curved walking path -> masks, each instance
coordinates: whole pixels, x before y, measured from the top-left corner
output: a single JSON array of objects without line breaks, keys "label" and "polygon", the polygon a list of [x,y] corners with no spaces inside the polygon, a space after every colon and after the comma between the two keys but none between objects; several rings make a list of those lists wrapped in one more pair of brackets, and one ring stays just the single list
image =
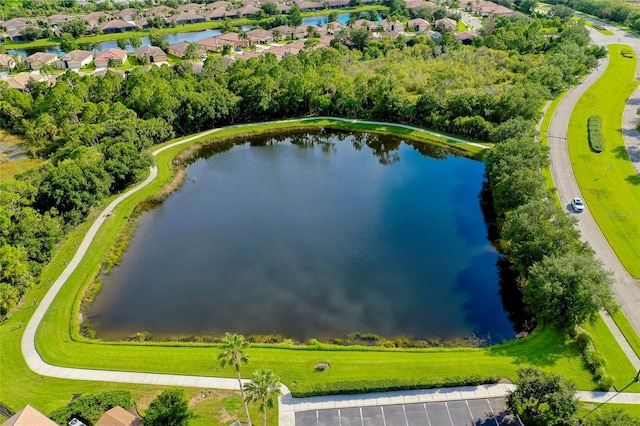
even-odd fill
[{"label": "curved walking path", "polygon": [[[51,304],[62,287],[81,262],[100,228],[109,217],[111,212],[124,200],[148,185],[157,178],[158,170],[156,166],[152,166],[148,177],[138,185],[117,197],[104,209],[93,223],[82,241],[72,259],[52,285],[37,307],[25,328],[21,342],[21,350],[27,364],[30,369],[40,375],[68,379],[115,382],[144,384],[227,389],[238,390],[238,383],[236,379],[181,375],[144,373],[61,367],[49,364],[44,361],[38,352],[35,343],[35,338],[37,330]],[[310,121],[324,119],[381,126],[398,127],[420,132],[455,142],[467,144],[478,147],[488,148],[484,145],[468,141],[412,126],[400,124],[329,117],[312,117],[308,118],[275,121],[270,123],[288,123],[298,121]],[[184,144],[226,128],[236,128],[268,123],[253,123],[209,130],[167,145],[154,151],[151,155],[156,156],[166,150]]]},{"label": "curved walking path", "polygon": [[[53,284],[39,304],[24,330],[21,343],[22,353],[29,368],[39,375],[67,379],[129,383],[238,390],[237,379],[197,376],[131,372],[73,368],[56,366],[46,363],[38,353],[35,343],[36,332],[47,310],[64,284],[82,260],[99,229],[116,206],[130,196],[148,185],[157,177],[158,171],[156,166],[152,166],[148,177],[141,183],[119,196],[105,208],[91,226],[70,262]],[[372,401],[379,405],[394,404],[401,399],[404,403],[443,400],[454,400],[492,396],[503,396],[510,389],[510,385],[487,385],[485,386],[376,394],[334,396],[298,399],[293,399],[288,389],[283,386],[283,395],[280,399],[280,425],[295,425],[295,412],[308,410],[314,407],[327,408],[345,406],[372,405]],[[346,122],[398,127],[421,132],[452,141],[485,148],[486,146],[411,126],[390,123],[344,119],[328,117],[315,117],[300,120],[305,121],[324,119],[338,120]],[[602,392],[579,392],[579,398],[585,401],[629,403],[640,404],[640,394],[610,394]],[[165,146],[153,152],[154,157],[166,150],[213,133],[222,129],[213,129]],[[285,123],[299,120],[282,120],[273,123]],[[230,127],[242,127],[247,125]]]}]

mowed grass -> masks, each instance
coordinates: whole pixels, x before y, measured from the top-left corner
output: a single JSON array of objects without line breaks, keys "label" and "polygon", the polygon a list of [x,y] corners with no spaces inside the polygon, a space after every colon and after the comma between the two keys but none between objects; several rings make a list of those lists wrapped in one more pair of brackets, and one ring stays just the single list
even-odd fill
[{"label": "mowed grass", "polygon": [[[611,246],[622,263],[632,276],[640,278],[640,205],[640,179],[628,157],[621,132],[621,121],[626,101],[638,85],[634,78],[636,66],[636,57],[622,57],[622,49],[632,53],[631,47],[612,44],[609,48],[609,65],[603,76],[581,97],[572,114],[568,129],[569,152],[575,176],[587,206]],[[587,137],[587,120],[590,115],[600,115],[602,119],[602,129],[604,137],[605,151],[601,153],[591,151]]]},{"label": "mowed grass", "polygon": [[596,350],[606,361],[606,367],[609,374],[613,380],[614,385],[618,391],[624,389],[628,392],[640,392],[640,384],[633,382],[637,372],[618,344],[606,325],[599,316],[598,319],[593,325],[589,324],[585,324],[586,331],[592,336]]},{"label": "mowed grass", "polygon": [[640,337],[624,315],[619,309],[617,312],[612,315],[612,319],[613,318],[616,324],[623,334],[631,347],[640,358]]},{"label": "mowed grass", "polygon": [[[542,329],[525,339],[482,349],[381,350],[324,346],[315,349],[289,346],[252,346],[248,352],[250,360],[242,375],[247,378],[258,367],[272,368],[290,388],[295,388],[294,383],[327,383],[358,380],[421,378],[440,378],[470,375],[495,375],[515,379],[518,368],[524,365],[532,365],[561,374],[574,381],[583,389],[594,389],[596,385],[584,365],[577,347],[574,343],[550,329]],[[119,205],[100,231],[94,243],[81,264],[56,298],[37,334],[37,347],[44,359],[54,365],[133,371],[233,377],[232,369],[222,369],[216,359],[217,345],[156,343],[144,344],[125,342],[108,343],[88,341],[78,336],[76,320],[81,291],[98,271],[101,263],[137,203],[158,191],[171,180],[172,170],[170,163],[175,154],[190,144],[185,144],[162,153],[157,160],[160,174],[154,182]],[[41,300],[48,288],[69,261],[98,211],[94,211],[86,222],[78,227],[58,249],[52,261],[43,272],[41,282],[28,293],[23,304],[8,321],[0,324],[0,400],[17,409],[29,402],[46,413],[67,402],[72,393],[93,393],[108,389],[130,389],[142,396],[161,391],[160,387],[73,381],[38,376],[29,370],[21,356],[20,341],[24,327],[33,313],[32,301]],[[201,138],[206,140],[222,136],[240,137],[254,133],[263,133],[288,127],[319,126],[361,129],[358,124],[334,123],[330,120],[319,119],[308,122],[276,123],[223,129],[213,135]],[[319,361],[330,362],[331,370],[315,374],[313,367]],[[414,135],[409,131],[403,137],[427,138],[423,134]],[[382,131],[393,132],[394,126],[384,125]]]}]

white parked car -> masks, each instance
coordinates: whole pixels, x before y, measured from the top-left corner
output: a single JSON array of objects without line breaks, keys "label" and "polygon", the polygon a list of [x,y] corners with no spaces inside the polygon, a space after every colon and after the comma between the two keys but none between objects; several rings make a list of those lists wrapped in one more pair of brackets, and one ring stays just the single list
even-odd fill
[{"label": "white parked car", "polygon": [[581,212],[583,211],[585,207],[583,201],[581,200],[582,199],[577,197],[572,199],[572,208],[574,211],[575,212]]}]

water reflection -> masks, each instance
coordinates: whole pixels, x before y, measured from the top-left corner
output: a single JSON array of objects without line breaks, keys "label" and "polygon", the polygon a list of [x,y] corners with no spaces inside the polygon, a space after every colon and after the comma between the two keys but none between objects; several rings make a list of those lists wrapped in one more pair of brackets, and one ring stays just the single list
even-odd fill
[{"label": "water reflection", "polygon": [[440,148],[434,150],[435,158],[393,137],[330,131],[296,133],[230,141],[207,147],[188,168],[186,184],[155,209],[140,216],[138,229],[120,265],[104,281],[103,288],[87,316],[102,338],[121,338],[146,330],[159,337],[180,334],[220,335],[227,331],[249,334],[280,334],[302,340],[312,337],[326,340],[355,331],[390,337],[404,335],[418,339],[464,337],[476,334],[498,340],[512,338],[513,328],[501,306],[496,265],[498,256],[487,239],[478,238],[485,226],[478,200],[484,169],[480,162],[444,154]]}]

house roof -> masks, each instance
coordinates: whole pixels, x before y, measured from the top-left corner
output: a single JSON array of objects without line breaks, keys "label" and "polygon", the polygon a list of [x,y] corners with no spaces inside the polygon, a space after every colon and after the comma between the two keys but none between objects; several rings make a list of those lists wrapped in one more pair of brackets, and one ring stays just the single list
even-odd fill
[{"label": "house roof", "polygon": [[98,54],[95,58],[96,61],[99,61],[112,59],[123,60],[127,56],[127,52],[124,50],[114,48],[110,48]]},{"label": "house roof", "polygon": [[120,406],[116,406],[104,413],[102,417],[95,423],[95,426],[137,426],[141,424],[142,420],[141,418],[129,412]]},{"label": "house roof", "polygon": [[27,404],[27,406],[3,423],[2,426],[31,426],[35,425],[42,426],[53,426],[57,424],[51,420],[37,410],[33,407]]},{"label": "house roof", "polygon": [[134,50],[135,55],[138,56],[152,56],[165,55],[165,52],[160,48],[156,46],[144,46]]},{"label": "house roof", "polygon": [[242,8],[238,9],[238,13],[242,14],[243,15],[253,15],[260,12],[262,10],[261,9],[253,5],[250,4]]},{"label": "house roof", "polygon": [[[216,37],[209,37],[204,39],[203,39],[196,42],[197,45],[202,47],[209,48],[215,48],[220,47],[225,43],[223,43]],[[185,51],[186,49],[186,42],[185,44]]]},{"label": "house roof", "polygon": [[122,18],[129,15],[136,16],[139,14],[139,10],[132,8],[127,8],[120,11],[115,12],[114,11],[113,16],[120,18]]},{"label": "house roof", "polygon": [[93,53],[91,51],[79,50],[73,50],[64,55],[61,59],[62,61],[75,60],[82,61],[90,57],[93,57]]},{"label": "house roof", "polygon": [[99,25],[98,24],[98,29],[102,30],[109,29],[117,28],[120,29],[129,29],[136,28],[135,24],[118,19],[110,21],[107,21]]},{"label": "house roof", "polygon": [[173,21],[194,20],[201,20],[205,18],[201,15],[196,14],[191,12],[185,12],[172,16],[171,19]]},{"label": "house roof", "polygon": [[264,38],[268,38],[272,37],[272,33],[271,31],[259,28],[255,28],[247,32],[248,35],[252,37],[263,39]]},{"label": "house roof", "polygon": [[55,54],[48,53],[44,52],[37,52],[25,58],[25,61],[28,65],[28,63],[37,62],[41,62],[45,63],[53,61],[59,57]]},{"label": "house roof", "polygon": [[13,64],[14,65],[16,64],[15,60],[11,55],[5,54],[0,54],[0,66],[7,67]]},{"label": "house roof", "polygon": [[168,46],[168,49],[173,50],[177,52],[182,53],[186,52],[186,51],[188,47],[188,43],[184,41],[182,41]]}]

